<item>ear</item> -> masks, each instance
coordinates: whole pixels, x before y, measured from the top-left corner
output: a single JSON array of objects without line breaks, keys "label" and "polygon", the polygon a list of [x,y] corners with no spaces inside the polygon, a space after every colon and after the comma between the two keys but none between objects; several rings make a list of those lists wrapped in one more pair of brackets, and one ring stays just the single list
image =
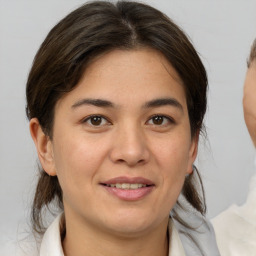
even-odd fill
[{"label": "ear", "polygon": [[37,118],[32,118],[29,125],[30,129],[30,133],[33,140],[35,144],[40,162],[43,168],[47,174],[51,176],[55,176],[56,174],[54,159],[53,155],[52,142],[49,137],[43,131],[41,127]]},{"label": "ear", "polygon": [[186,174],[191,174],[193,171],[193,164],[197,156],[198,150],[199,133],[198,131],[193,137],[191,141],[191,143],[189,153],[189,157],[188,166]]}]

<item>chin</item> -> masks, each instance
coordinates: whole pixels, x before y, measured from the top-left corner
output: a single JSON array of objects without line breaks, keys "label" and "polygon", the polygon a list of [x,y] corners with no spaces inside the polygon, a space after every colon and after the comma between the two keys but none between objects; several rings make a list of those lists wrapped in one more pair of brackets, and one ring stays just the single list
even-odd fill
[{"label": "chin", "polygon": [[120,213],[113,215],[112,219],[108,221],[108,224],[111,223],[111,230],[121,236],[129,237],[129,236],[133,237],[137,235],[141,235],[143,233],[149,232],[149,230],[153,229],[158,226],[161,221],[157,219],[151,217],[153,217],[154,216],[149,216],[149,214],[138,214],[140,213],[134,214],[128,213],[120,215]]},{"label": "chin", "polygon": [[143,225],[140,223],[131,223],[129,226],[128,223],[124,223],[126,224],[122,224],[111,227],[111,233],[115,234],[120,237],[129,238],[129,237],[134,238],[141,236],[143,234],[147,233],[150,229],[150,225]]}]

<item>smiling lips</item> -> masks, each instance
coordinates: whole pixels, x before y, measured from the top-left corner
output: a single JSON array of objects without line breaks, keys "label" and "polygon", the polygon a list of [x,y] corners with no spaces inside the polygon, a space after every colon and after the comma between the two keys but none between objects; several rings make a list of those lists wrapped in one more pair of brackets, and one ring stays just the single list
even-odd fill
[{"label": "smiling lips", "polygon": [[106,185],[106,186],[114,188],[113,187],[120,189],[136,189],[148,186],[144,184],[139,184],[133,183],[135,184],[123,183],[121,184],[119,183],[115,184],[112,184],[108,185],[110,184]]},{"label": "smiling lips", "polygon": [[153,182],[147,179],[140,177],[128,178],[130,177],[116,177],[118,178],[111,179],[105,182],[101,183],[100,183],[108,192],[117,197],[120,199],[128,201],[135,201],[141,199],[147,195],[153,190],[154,186]]}]

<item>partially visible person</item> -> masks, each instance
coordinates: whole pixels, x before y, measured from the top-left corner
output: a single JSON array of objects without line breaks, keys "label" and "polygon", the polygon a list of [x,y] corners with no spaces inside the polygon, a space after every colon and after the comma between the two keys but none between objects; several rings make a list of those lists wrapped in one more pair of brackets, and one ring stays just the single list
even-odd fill
[{"label": "partially visible person", "polygon": [[256,39],[255,39],[253,44],[248,62],[248,69],[245,81],[244,88],[244,96],[243,100],[244,114],[245,121],[252,140],[254,144],[255,148],[256,146]]},{"label": "partially visible person", "polygon": [[[225,211],[212,220],[216,234],[217,242],[221,255],[226,256],[256,256],[256,173],[251,180],[248,196],[245,204],[241,206],[233,205]],[[248,61],[248,69],[244,85],[244,95],[243,99],[244,117],[250,135],[255,147],[256,147],[256,38],[251,48],[251,52]],[[256,158],[255,160],[255,168],[256,166]]]}]

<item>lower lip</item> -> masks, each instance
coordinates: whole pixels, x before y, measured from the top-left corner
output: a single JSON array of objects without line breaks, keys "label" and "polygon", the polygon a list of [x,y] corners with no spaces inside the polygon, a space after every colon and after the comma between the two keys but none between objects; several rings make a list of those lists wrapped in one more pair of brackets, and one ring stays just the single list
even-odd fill
[{"label": "lower lip", "polygon": [[120,199],[128,201],[135,201],[141,199],[145,197],[151,192],[152,192],[154,186],[142,187],[143,188],[133,189],[120,189],[113,187],[104,186],[104,187],[108,192],[117,197]]}]

